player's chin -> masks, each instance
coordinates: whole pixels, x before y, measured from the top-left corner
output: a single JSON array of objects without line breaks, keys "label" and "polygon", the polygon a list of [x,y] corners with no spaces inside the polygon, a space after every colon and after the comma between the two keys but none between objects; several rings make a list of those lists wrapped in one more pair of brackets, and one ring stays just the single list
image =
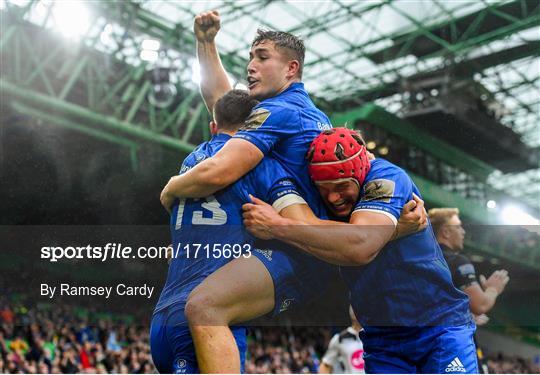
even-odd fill
[{"label": "player's chin", "polygon": [[352,208],[353,207],[349,204],[345,204],[345,205],[336,206],[332,206],[331,209],[334,215],[338,217],[346,217],[350,215]]}]

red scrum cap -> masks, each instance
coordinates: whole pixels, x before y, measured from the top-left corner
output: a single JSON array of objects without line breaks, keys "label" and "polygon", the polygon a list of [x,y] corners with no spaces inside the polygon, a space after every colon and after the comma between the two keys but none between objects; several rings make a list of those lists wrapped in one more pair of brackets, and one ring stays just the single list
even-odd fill
[{"label": "red scrum cap", "polygon": [[370,169],[370,164],[366,148],[360,135],[353,130],[345,128],[333,128],[335,129],[326,130],[316,137],[311,144],[307,157],[309,161],[309,173],[311,178],[315,183],[322,182],[333,182],[350,179],[356,182],[361,187]]}]

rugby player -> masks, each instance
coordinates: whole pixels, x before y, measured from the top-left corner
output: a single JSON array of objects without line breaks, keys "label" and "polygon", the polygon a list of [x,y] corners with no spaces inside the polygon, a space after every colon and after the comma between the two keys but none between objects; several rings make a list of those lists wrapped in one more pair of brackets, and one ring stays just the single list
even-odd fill
[{"label": "rugby player", "polygon": [[351,321],[351,325],[344,330],[334,335],[329,342],[327,350],[322,359],[319,369],[319,374],[337,374],[341,373],[352,374],[365,374],[365,365],[363,357],[363,344],[359,337],[359,333],[362,329],[355,316],[351,306],[349,309],[349,314]]},{"label": "rugby player", "polygon": [[[475,326],[468,311],[467,296],[453,286],[450,272],[430,225],[426,229],[390,242],[397,221],[404,204],[415,194],[420,195],[418,189],[403,170],[383,159],[368,160],[364,143],[359,134],[349,129],[337,128],[323,133],[314,140],[308,155],[310,162],[309,172],[329,210],[335,217],[348,220],[349,224],[333,222],[334,226],[308,225],[304,221],[281,217],[268,205],[256,198],[244,206],[244,223],[252,233],[261,238],[285,241],[304,251],[328,262],[341,265],[341,273],[350,291],[351,304],[358,319],[364,330],[361,335],[365,351],[366,373],[478,373],[473,337]],[[369,233],[358,229],[367,225],[373,226]]]},{"label": "rugby player", "polygon": [[[252,250],[251,242],[242,226],[241,204],[249,201],[248,194],[255,191],[266,196],[278,211],[292,204],[305,203],[296,190],[295,183],[278,162],[267,156],[259,164],[257,168],[226,189],[202,199],[181,199],[174,204],[170,224],[173,243],[172,257],[166,281],[153,315],[150,338],[153,361],[158,371],[166,373],[199,373],[192,341],[184,311],[186,300],[191,291],[203,280],[214,271],[232,259],[242,257],[249,257]],[[213,136],[211,140],[200,145],[184,160],[180,173],[184,173],[198,163],[218,152],[242,125],[252,109],[259,102],[249,97],[246,91],[233,90],[217,101],[214,107],[214,120],[210,125]],[[238,360],[243,368],[246,345],[245,327],[232,327],[235,342],[238,347]]]}]

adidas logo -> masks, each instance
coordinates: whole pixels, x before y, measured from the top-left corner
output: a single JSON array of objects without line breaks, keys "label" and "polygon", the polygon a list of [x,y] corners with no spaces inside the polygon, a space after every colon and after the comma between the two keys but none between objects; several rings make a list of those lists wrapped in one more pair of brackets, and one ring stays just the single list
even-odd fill
[{"label": "adidas logo", "polygon": [[445,372],[466,372],[466,371],[462,363],[459,359],[458,357],[455,357],[450,364],[448,364],[445,370]]},{"label": "adidas logo", "polygon": [[264,257],[270,261],[272,261],[272,250],[268,250],[256,249],[254,250],[256,251],[263,255]]}]

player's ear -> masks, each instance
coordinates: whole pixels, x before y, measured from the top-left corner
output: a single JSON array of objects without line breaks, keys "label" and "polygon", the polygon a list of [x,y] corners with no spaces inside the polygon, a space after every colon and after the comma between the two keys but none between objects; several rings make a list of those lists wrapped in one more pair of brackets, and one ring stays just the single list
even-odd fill
[{"label": "player's ear", "polygon": [[218,126],[216,122],[212,120],[211,122],[210,120],[209,126],[210,134],[212,135],[216,135],[218,131]]},{"label": "player's ear", "polygon": [[445,225],[441,228],[441,232],[444,238],[446,238],[450,237],[450,227],[447,225]]},{"label": "player's ear", "polygon": [[298,75],[300,67],[298,60],[289,60],[288,63],[288,67],[287,78],[289,79],[294,77]]}]

